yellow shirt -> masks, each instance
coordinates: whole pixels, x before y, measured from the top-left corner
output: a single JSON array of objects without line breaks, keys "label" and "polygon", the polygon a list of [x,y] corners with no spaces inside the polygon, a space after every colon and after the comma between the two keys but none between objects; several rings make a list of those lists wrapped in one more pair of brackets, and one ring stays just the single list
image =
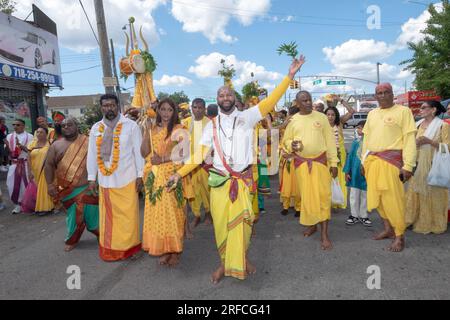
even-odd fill
[{"label": "yellow shirt", "polygon": [[292,154],[292,149],[291,145],[294,140],[300,140],[305,148],[298,154],[302,157],[307,158],[314,158],[319,156],[326,151],[329,164],[333,167],[337,167],[339,161],[337,155],[337,150],[333,132],[326,115],[312,110],[312,113],[308,115],[295,114],[287,127],[283,137],[282,146],[285,151]]},{"label": "yellow shirt", "polygon": [[417,154],[415,136],[417,130],[412,112],[409,108],[399,105],[395,105],[387,109],[378,108],[370,112],[363,130],[364,136],[364,143],[362,153],[364,156],[368,151],[375,152],[379,152],[389,150],[403,150],[403,155],[404,169],[411,172],[416,165],[416,156]]}]

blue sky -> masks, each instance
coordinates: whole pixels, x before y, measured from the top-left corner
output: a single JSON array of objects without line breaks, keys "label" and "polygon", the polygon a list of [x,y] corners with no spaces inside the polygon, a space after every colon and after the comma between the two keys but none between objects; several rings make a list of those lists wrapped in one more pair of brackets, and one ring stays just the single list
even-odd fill
[{"label": "blue sky", "polygon": [[[333,74],[358,77],[376,81],[376,61],[381,62],[381,81],[392,81],[397,92],[401,92],[406,84],[410,88],[413,77],[398,66],[399,62],[411,56],[405,45],[406,40],[421,40],[420,29],[424,27],[426,5],[404,0],[384,1],[366,1],[346,0],[340,1],[248,0],[166,0],[146,1],[123,8],[119,0],[104,0],[109,35],[116,41],[116,58],[123,56],[125,40],[121,30],[130,15],[136,16],[138,27],[145,22],[145,33],[151,47],[151,52],[158,64],[154,79],[165,80],[155,84],[156,91],[170,92],[183,90],[191,97],[214,97],[217,89],[223,82],[216,75],[220,57],[225,57],[228,63],[235,63],[239,72],[234,81],[238,91],[250,78],[250,72],[255,71],[255,78],[263,85],[270,89],[286,74],[290,62],[288,57],[278,55],[275,50],[283,42],[296,41],[307,61],[300,75]],[[55,96],[99,93],[103,91],[101,83],[102,74],[101,67],[72,73],[68,72],[100,65],[100,59],[95,40],[77,1],[71,1],[69,13],[66,0],[60,0],[58,5],[50,6],[43,1],[33,1],[58,23],[63,76],[64,90],[52,90],[50,95]],[[316,98],[328,92],[355,92],[360,93],[373,91],[373,85],[367,82],[351,81],[344,87],[313,86],[310,79],[302,79],[303,87],[314,92]],[[367,26],[367,8],[372,5],[378,6],[381,14],[381,29],[369,30]],[[95,29],[92,1],[82,0]],[[26,0],[19,9],[18,16],[24,13],[31,0]],[[67,25],[68,15],[75,16],[75,29]],[[122,87],[128,88],[134,85],[130,78],[126,83],[121,82]]]}]

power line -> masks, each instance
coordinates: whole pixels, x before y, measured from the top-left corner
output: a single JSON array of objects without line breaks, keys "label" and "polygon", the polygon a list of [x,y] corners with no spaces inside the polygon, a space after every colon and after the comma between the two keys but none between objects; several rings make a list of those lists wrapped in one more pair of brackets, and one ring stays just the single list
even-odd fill
[{"label": "power line", "polygon": [[100,65],[96,65],[91,67],[85,68],[74,70],[69,71],[65,72],[60,73],[62,74],[67,74],[83,71],[92,69],[97,68],[102,66]]},{"label": "power line", "polygon": [[83,5],[81,0],[79,0],[79,2],[85,14],[87,20],[89,24],[95,38],[99,46],[100,46],[99,39],[98,41],[97,35],[96,35],[89,18],[85,9]]}]

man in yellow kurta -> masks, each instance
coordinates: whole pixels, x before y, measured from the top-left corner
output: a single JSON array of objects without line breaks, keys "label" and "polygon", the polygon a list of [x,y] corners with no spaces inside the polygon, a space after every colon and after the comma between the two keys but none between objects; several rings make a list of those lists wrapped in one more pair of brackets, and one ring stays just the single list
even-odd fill
[{"label": "man in yellow kurta", "polygon": [[405,196],[403,183],[411,178],[413,169],[416,165],[416,143],[415,138],[416,128],[414,118],[410,109],[406,107],[394,104],[394,97],[392,87],[388,82],[376,86],[376,97],[380,107],[369,113],[366,124],[363,131],[365,136],[362,150],[364,171],[367,182],[367,194],[368,212],[376,208],[384,221],[384,230],[373,238],[377,240],[395,237],[396,238],[387,249],[394,252],[401,252],[404,248],[404,235],[406,227],[405,220]]},{"label": "man in yellow kurta", "polygon": [[258,106],[239,112],[235,105],[236,99],[234,90],[226,86],[219,89],[217,99],[220,110],[219,115],[208,124],[204,131],[201,142],[202,148],[201,152],[195,154],[192,160],[184,166],[173,176],[169,180],[169,185],[176,185],[180,179],[194,169],[201,163],[205,155],[211,148],[214,150],[213,167],[210,171],[209,181],[211,188],[211,213],[213,218],[216,242],[221,260],[221,265],[213,274],[211,280],[215,284],[219,282],[223,276],[231,276],[242,280],[257,270],[251,265],[247,258],[247,252],[250,242],[253,223],[255,218],[252,206],[250,193],[256,189],[256,185],[253,179],[252,166],[255,162],[253,155],[254,147],[253,142],[254,126],[274,109],[277,102],[288,88],[291,81],[304,63],[304,56],[293,60],[288,75],[267,99],[260,102]]},{"label": "man in yellow kurta", "polygon": [[303,235],[308,238],[317,231],[317,225],[321,224],[321,246],[323,250],[329,250],[333,247],[328,235],[328,222],[331,217],[331,178],[337,176],[337,166],[338,162],[337,151],[331,127],[326,116],[312,109],[312,98],[310,93],[306,91],[300,91],[295,98],[300,111],[294,116],[286,129],[282,144],[285,152],[293,155],[297,186],[300,192],[301,202],[301,210],[300,223],[309,227]]},{"label": "man in yellow kurta", "polygon": [[[209,198],[210,189],[208,182],[209,170],[210,166],[203,162],[201,166],[195,169],[191,174],[191,182],[193,186],[195,194],[195,198],[190,203],[192,211],[195,217],[194,219],[193,226],[195,227],[201,222],[201,210],[202,204],[205,211],[205,224],[211,224],[212,220],[210,212],[210,196]],[[192,157],[195,152],[200,146],[200,141],[203,131],[210,120],[205,116],[206,112],[206,104],[204,100],[199,98],[193,100],[192,105],[192,109],[193,117],[186,118],[182,121],[182,125],[189,131],[190,141],[190,153]]]}]

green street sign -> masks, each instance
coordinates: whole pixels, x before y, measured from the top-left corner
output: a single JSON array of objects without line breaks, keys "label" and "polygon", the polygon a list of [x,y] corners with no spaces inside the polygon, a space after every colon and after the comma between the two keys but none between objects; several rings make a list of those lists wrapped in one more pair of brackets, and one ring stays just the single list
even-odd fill
[{"label": "green street sign", "polygon": [[313,85],[317,85],[322,83],[322,80],[320,79],[313,81]]},{"label": "green street sign", "polygon": [[327,80],[327,85],[346,85],[346,81],[344,80],[329,80],[328,82]]}]

